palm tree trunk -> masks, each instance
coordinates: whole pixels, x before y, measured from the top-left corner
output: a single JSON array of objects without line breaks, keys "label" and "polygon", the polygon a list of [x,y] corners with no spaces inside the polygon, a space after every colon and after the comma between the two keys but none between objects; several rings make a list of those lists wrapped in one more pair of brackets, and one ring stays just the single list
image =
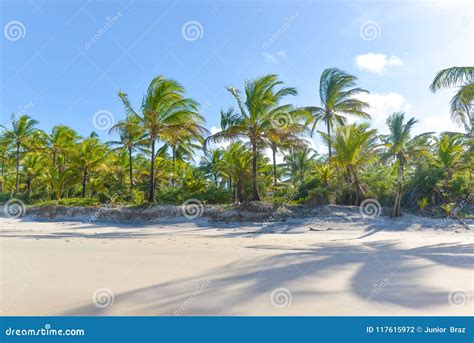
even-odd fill
[{"label": "palm tree trunk", "polygon": [[272,148],[273,162],[273,168],[274,186],[278,185],[277,184],[277,174],[276,157],[276,149]]},{"label": "palm tree trunk", "polygon": [[2,162],[1,173],[0,188],[0,193],[4,192],[3,191],[3,187],[4,171],[4,165],[5,163],[3,159]]},{"label": "palm tree trunk", "polygon": [[130,187],[130,194],[132,194],[133,190],[133,165],[132,148],[130,147],[128,148],[129,156],[129,169]]},{"label": "palm tree trunk", "polygon": [[398,158],[398,162],[399,164],[397,170],[397,188],[395,202],[393,212],[393,216],[396,217],[401,216],[401,205],[402,187],[403,171],[403,167],[402,162],[400,158]]},{"label": "palm tree trunk", "polygon": [[31,185],[32,181],[31,178],[28,178],[27,181],[27,187],[28,199],[30,202],[31,198],[31,194],[32,192]]},{"label": "palm tree trunk", "polygon": [[257,174],[257,148],[256,143],[253,143],[252,148],[252,178],[253,192],[253,196],[252,200],[255,201],[261,201],[258,189]]},{"label": "palm tree trunk", "polygon": [[85,198],[86,194],[86,190],[87,176],[87,170],[84,170],[83,174],[82,185],[82,198]]},{"label": "palm tree trunk", "polygon": [[331,138],[330,122],[328,120],[327,123],[327,127],[328,141],[328,158],[329,164],[332,156]]},{"label": "palm tree trunk", "polygon": [[149,193],[148,202],[152,203],[154,202],[154,198],[155,182],[154,178],[155,150],[155,139],[152,139],[151,148],[151,161],[150,174],[150,178]]},{"label": "palm tree trunk", "polygon": [[18,193],[19,191],[19,160],[20,148],[20,144],[17,144],[16,155],[16,174],[15,189],[15,193]]},{"label": "palm tree trunk", "polygon": [[176,148],[174,145],[172,148],[172,177],[171,181],[173,188],[175,185],[175,173],[176,155]]}]

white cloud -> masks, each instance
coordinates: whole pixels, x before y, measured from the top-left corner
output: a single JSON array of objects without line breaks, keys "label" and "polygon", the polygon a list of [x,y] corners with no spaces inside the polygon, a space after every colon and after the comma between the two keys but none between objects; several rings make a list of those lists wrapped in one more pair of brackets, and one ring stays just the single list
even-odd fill
[{"label": "white cloud", "polygon": [[400,111],[405,112],[410,112],[411,107],[405,100],[401,94],[393,92],[390,92],[385,94],[373,93],[363,93],[358,95],[358,99],[367,102],[369,105],[369,109],[365,112],[367,112],[371,115],[373,127],[377,128],[381,133],[387,133],[387,129],[385,123],[386,120],[392,113]]},{"label": "white cloud", "polygon": [[403,66],[404,62],[400,58],[396,56],[392,56],[388,57],[387,55],[380,53],[369,53],[361,55],[355,57],[355,62],[360,70],[365,70],[376,73],[382,75],[385,71],[387,67],[396,66]]},{"label": "white cloud", "polygon": [[[225,149],[230,145],[230,141],[223,141],[217,144],[216,145],[221,148]],[[211,135],[213,135],[221,131],[221,128],[220,128],[213,126],[210,129]]]},{"label": "white cloud", "polygon": [[282,51],[277,51],[276,53],[272,54],[264,52],[262,55],[264,57],[265,61],[271,63],[275,64],[280,62],[281,61],[286,60],[287,56],[285,51],[281,50]]},{"label": "white cloud", "polygon": [[385,94],[374,93],[366,94],[360,94],[357,98],[369,103],[369,108],[367,111],[372,117],[371,125],[378,130],[379,133],[386,134],[388,133],[388,129],[386,125],[386,120],[393,112],[405,112],[407,119],[414,116],[419,122],[413,127],[413,134],[420,134],[424,132],[434,132],[438,133],[446,131],[462,131],[462,129],[457,126],[451,121],[450,114],[435,114],[417,113],[413,110],[411,105],[407,103],[403,96],[400,93],[390,92]]}]

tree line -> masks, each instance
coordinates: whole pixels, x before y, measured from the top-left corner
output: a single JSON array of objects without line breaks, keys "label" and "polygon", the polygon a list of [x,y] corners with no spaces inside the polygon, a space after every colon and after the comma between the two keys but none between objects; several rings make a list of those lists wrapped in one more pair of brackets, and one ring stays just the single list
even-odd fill
[{"label": "tree line", "polygon": [[[126,118],[116,123],[109,131],[119,139],[102,143],[95,132],[83,138],[72,128],[58,124],[48,133],[38,128],[38,122],[26,114],[12,115],[10,123],[0,127],[0,201],[15,197],[31,203],[93,204],[110,202],[126,204],[157,203],[178,203],[192,197],[207,203],[225,203],[255,201],[295,202],[315,205],[328,203],[357,205],[370,196],[383,204],[393,206],[393,216],[400,216],[402,206],[423,210],[441,206],[445,212],[451,211],[455,203],[472,192],[473,133],[472,106],[474,95],[474,67],[454,67],[439,71],[429,88],[434,92],[442,88],[456,88],[451,104],[451,119],[463,127],[464,132],[453,132],[413,134],[417,120],[406,113],[393,113],[386,120],[387,134],[379,134],[370,124],[369,104],[361,100],[359,95],[368,91],[358,86],[356,77],[336,68],[325,69],[320,77],[318,106],[295,107],[289,100],[298,90],[287,86],[273,74],[245,82],[243,89],[232,87],[226,88],[235,100],[235,106],[221,111],[221,130],[213,135],[208,131],[198,103],[187,95],[183,85],[159,75],[151,81],[139,108],[134,108],[125,92],[121,91],[117,95],[124,107]],[[329,150],[326,155],[312,149],[307,139],[319,134]],[[360,119],[355,124],[347,124],[348,117]],[[283,154],[283,163],[277,163],[277,153]]]}]

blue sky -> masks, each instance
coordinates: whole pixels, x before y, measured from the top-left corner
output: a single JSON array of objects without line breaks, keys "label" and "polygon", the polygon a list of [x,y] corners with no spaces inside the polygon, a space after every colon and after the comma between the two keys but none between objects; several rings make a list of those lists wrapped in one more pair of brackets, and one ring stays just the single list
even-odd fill
[{"label": "blue sky", "polygon": [[[116,94],[119,89],[126,92],[137,110],[148,84],[155,75],[162,74],[183,83],[189,96],[200,102],[209,129],[218,127],[220,110],[234,104],[223,86],[235,85],[242,87],[244,80],[275,72],[285,83],[298,89],[299,95],[287,100],[297,105],[319,105],[318,86],[321,71],[328,67],[337,67],[359,76],[359,85],[373,93],[365,99],[370,103],[375,127],[383,130],[383,121],[391,111],[404,110],[419,119],[418,131],[460,130],[449,121],[449,101],[452,91],[443,91],[433,95],[427,88],[437,70],[454,65],[473,65],[473,9],[469,1],[444,0],[422,1],[201,1],[160,1],[128,0],[114,1],[2,0],[1,5],[1,78],[0,123],[7,124],[11,113],[26,113],[38,120],[41,128],[48,131],[56,124],[67,124],[84,136],[95,130],[105,140],[110,139],[106,130],[98,131],[93,122],[94,113],[111,113],[115,121],[124,117],[124,111]],[[325,150],[317,138],[314,147]]]}]

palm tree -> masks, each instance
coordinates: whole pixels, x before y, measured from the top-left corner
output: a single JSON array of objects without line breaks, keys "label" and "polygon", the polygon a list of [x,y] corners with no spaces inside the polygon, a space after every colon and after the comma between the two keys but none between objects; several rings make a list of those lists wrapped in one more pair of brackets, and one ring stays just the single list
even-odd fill
[{"label": "palm tree", "polygon": [[358,204],[364,197],[366,191],[360,180],[359,171],[363,168],[368,165],[376,159],[376,155],[374,151],[377,146],[377,138],[375,129],[370,129],[369,124],[365,123],[359,125],[353,124],[338,127],[332,137],[325,133],[321,133],[323,139],[328,145],[330,144],[334,147],[335,154],[333,157],[334,163],[344,171],[348,194],[348,201],[351,206],[353,204],[352,195],[352,184],[355,184],[356,197],[355,204]]},{"label": "palm tree", "polygon": [[253,156],[252,152],[241,142],[235,142],[230,145],[223,155],[223,164],[226,169],[229,176],[230,176],[230,180],[234,180],[232,186],[232,182],[230,182],[230,189],[234,188],[235,192],[235,202],[243,202],[245,199],[245,181],[251,177],[251,173],[249,173],[251,163],[252,165]]},{"label": "palm tree", "polygon": [[206,129],[198,125],[192,130],[185,128],[178,128],[175,130],[163,133],[162,139],[165,143],[160,150],[164,151],[171,150],[172,162],[171,183],[174,188],[176,175],[176,160],[183,160],[186,158],[194,161],[193,157],[195,153],[194,151],[202,148],[203,135],[209,132]]},{"label": "palm tree", "polygon": [[458,89],[451,101],[451,117],[454,122],[459,125],[463,125],[468,133],[472,130],[472,104],[474,100],[474,67],[451,67],[438,72],[430,86],[431,91],[435,93],[438,89],[457,87]]},{"label": "palm tree", "polygon": [[43,174],[44,169],[46,165],[45,156],[44,154],[36,153],[28,153],[25,157],[23,164],[24,173],[26,177],[26,187],[28,195],[28,198],[30,201],[32,193],[32,186],[34,181]]},{"label": "palm tree", "polygon": [[60,162],[60,156],[63,155],[63,158],[66,159],[66,151],[73,146],[77,137],[76,132],[72,129],[66,126],[62,125],[58,125],[53,128],[51,133],[47,139],[47,144],[52,153],[52,163],[55,168],[58,160]]},{"label": "palm tree", "polygon": [[119,133],[119,141],[110,141],[109,144],[118,146],[118,149],[122,149],[126,151],[128,155],[129,173],[129,185],[130,195],[133,191],[133,153],[139,148],[145,145],[147,141],[145,135],[142,130],[140,126],[140,119],[138,116],[131,114],[132,115],[127,115],[126,119],[120,121],[112,127],[109,131],[109,133]]},{"label": "palm tree", "polygon": [[138,115],[132,108],[126,94],[120,91],[119,95],[125,106],[128,115],[134,115],[140,117],[140,124],[144,130],[151,148],[150,155],[150,181],[148,199],[149,202],[155,202],[155,164],[156,142],[174,131],[179,130],[182,132],[194,133],[198,132],[205,120],[198,112],[198,103],[191,99],[184,97],[185,91],[183,87],[177,82],[173,80],[167,79],[160,75],[154,78],[151,82],[142,103],[141,109],[142,115]]},{"label": "palm tree", "polygon": [[[310,117],[307,122],[308,125],[312,123],[312,134],[320,120],[325,123],[328,137],[331,138],[331,130],[337,125],[344,125],[346,122],[346,116],[352,116],[360,118],[370,119],[370,115],[363,111],[368,107],[367,103],[355,98],[358,94],[369,92],[364,89],[356,87],[356,77],[336,68],[324,69],[320,81],[319,96],[320,94],[321,107],[306,107],[310,112]],[[328,154],[329,160],[331,160],[332,152],[331,140],[329,138],[328,143]]]},{"label": "palm tree", "polygon": [[286,173],[290,178],[292,183],[296,185],[300,185],[304,182],[306,177],[314,167],[317,154],[313,149],[307,146],[303,146],[302,148],[291,149],[288,154],[284,155],[284,160]]},{"label": "palm tree", "polygon": [[[296,149],[301,148],[305,148],[306,146],[303,139],[298,136],[306,131],[306,126],[297,121],[298,122],[288,122],[283,125],[275,127],[267,131],[267,136],[268,144],[272,152],[273,176],[273,183],[276,187],[278,182],[277,172],[276,155],[278,151]],[[305,111],[296,110],[292,112],[294,118],[307,116],[307,112]]]},{"label": "palm tree", "polygon": [[217,188],[219,177],[224,173],[222,172],[223,166],[223,159],[225,153],[223,149],[214,149],[210,150],[205,151],[200,163],[201,168],[202,168],[207,176],[209,175],[212,176],[215,185]]},{"label": "palm tree", "polygon": [[20,157],[21,150],[23,147],[25,153],[28,152],[27,142],[31,139],[31,137],[36,130],[35,126],[39,123],[27,115],[21,115],[18,119],[15,115],[11,115],[11,130],[7,129],[5,126],[1,125],[0,126],[6,130],[4,136],[6,140],[12,144],[15,150],[16,164],[15,194],[19,192],[19,179]]},{"label": "palm tree", "polygon": [[393,159],[397,167],[397,185],[396,194],[393,212],[393,217],[401,216],[401,209],[402,185],[404,174],[404,170],[412,158],[424,154],[428,151],[428,140],[430,133],[425,133],[412,138],[411,133],[413,126],[417,123],[417,119],[411,118],[405,123],[405,113],[401,112],[397,112],[390,115],[386,121],[390,134],[381,136],[382,142],[386,149],[382,157],[384,159]]},{"label": "palm tree", "polygon": [[72,157],[73,164],[82,175],[82,183],[81,181],[82,189],[81,195],[84,199],[86,196],[86,192],[87,182],[89,178],[91,173],[99,168],[103,163],[107,156],[107,150],[105,146],[101,144],[97,138],[87,138],[80,142],[76,147],[75,152]]},{"label": "palm tree", "polygon": [[291,105],[279,105],[282,98],[288,95],[297,95],[296,89],[291,87],[283,87],[276,89],[284,83],[278,80],[277,75],[270,74],[254,80],[245,82],[245,92],[246,98],[243,102],[241,91],[234,87],[227,88],[235,100],[239,110],[235,112],[232,107],[227,112],[221,111],[221,124],[222,130],[207,139],[205,144],[209,141],[218,142],[225,140],[233,140],[239,138],[247,139],[252,152],[252,200],[257,201],[261,199],[258,188],[257,173],[257,163],[259,151],[262,147],[267,146],[268,132],[274,130],[280,126],[277,122],[284,116],[286,122],[298,122],[293,117],[297,114]]}]

